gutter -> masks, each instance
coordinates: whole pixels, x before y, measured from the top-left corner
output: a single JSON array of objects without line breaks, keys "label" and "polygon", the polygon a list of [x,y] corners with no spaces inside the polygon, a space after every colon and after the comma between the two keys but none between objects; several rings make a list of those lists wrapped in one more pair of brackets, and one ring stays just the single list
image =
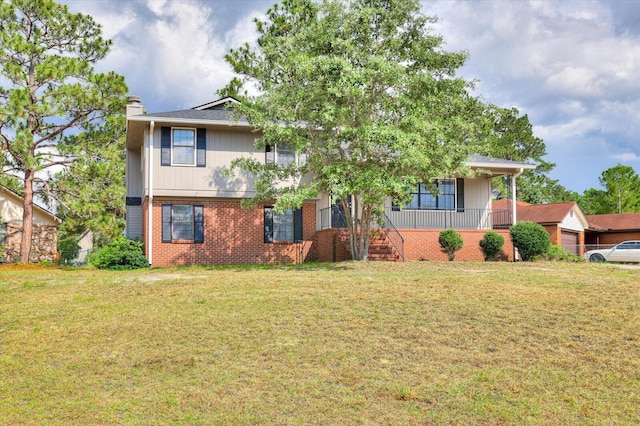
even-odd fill
[{"label": "gutter", "polygon": [[152,265],[153,239],[153,167],[153,156],[154,148],[153,143],[154,135],[155,121],[151,120],[149,128],[149,153],[147,157],[149,162],[148,167],[148,196],[149,200],[148,207],[147,242],[147,256],[149,264]]}]

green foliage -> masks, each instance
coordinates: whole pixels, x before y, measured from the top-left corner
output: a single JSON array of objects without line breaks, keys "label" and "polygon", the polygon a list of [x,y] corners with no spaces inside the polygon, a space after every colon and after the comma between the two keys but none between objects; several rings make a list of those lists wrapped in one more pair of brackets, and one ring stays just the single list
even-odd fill
[{"label": "green foliage", "polygon": [[546,253],[542,256],[545,260],[552,261],[557,261],[580,262],[584,262],[585,260],[578,256],[565,250],[562,246],[554,245],[550,245],[550,246]]},{"label": "green foliage", "polygon": [[58,216],[64,220],[60,230],[68,234],[80,235],[87,229],[92,230],[95,241],[108,241],[122,234],[124,229],[125,203],[125,118],[121,115],[107,117],[102,123],[100,127],[84,133],[72,136],[81,144],[83,139],[90,138],[95,142],[101,141],[102,149],[89,158],[84,159],[58,173],[51,187],[56,194]]},{"label": "green foliage", "polygon": [[497,258],[500,254],[504,245],[504,237],[501,235],[490,231],[485,234],[479,244],[484,256],[484,261]]},{"label": "green foliage", "polygon": [[550,246],[550,239],[549,235],[543,226],[533,222],[524,221],[513,225],[510,229],[510,233],[511,241],[517,249],[523,261],[530,261],[534,260],[536,256],[542,255],[548,251]]},{"label": "green foliage", "polygon": [[[536,169],[525,171],[518,179],[518,199],[534,204],[575,200],[576,195],[565,189],[557,181],[548,177],[548,173],[554,168],[555,164],[547,162],[543,158],[547,153],[543,140],[534,136],[532,126],[526,114],[521,116],[516,108],[507,109],[488,104],[482,113],[486,120],[487,127],[484,131],[486,142],[478,147],[478,153],[496,158],[501,158],[515,161],[531,163],[536,165]],[[495,198],[511,198],[509,189],[511,177],[493,180]]]},{"label": "green foliage", "polygon": [[111,116],[121,114],[125,109],[127,88],[123,77],[112,72],[96,73],[92,65],[104,58],[109,51],[110,41],[102,39],[100,26],[90,16],[70,13],[67,6],[45,0],[14,0],[0,2],[0,171],[15,183],[19,180],[25,214],[20,260],[27,263],[31,247],[33,196],[39,195],[51,203],[56,196],[52,169],[71,168],[97,157],[104,148],[104,139],[94,137]]},{"label": "green foliage", "polygon": [[[431,34],[430,27],[436,20],[422,15],[420,2],[416,0],[370,0],[329,0],[318,2],[307,0],[285,0],[268,10],[265,20],[257,20],[258,44],[231,50],[226,58],[241,79],[236,79],[220,93],[237,95],[242,103],[233,106],[237,117],[245,116],[260,136],[256,141],[257,148],[287,144],[299,155],[305,154],[305,161],[282,165],[245,158],[232,162],[232,169],[240,168],[256,175],[254,202],[276,200],[275,209],[294,208],[320,192],[332,194],[335,199],[346,200],[350,197],[359,216],[352,216],[348,205],[343,205],[351,237],[352,256],[356,259],[366,259],[370,222],[377,220],[386,196],[400,202],[408,200],[409,188],[439,176],[451,176],[468,172],[463,164],[478,138],[483,118],[479,116],[480,102],[468,94],[473,84],[455,75],[457,70],[466,62],[466,52],[445,52],[442,37]],[[260,95],[252,96],[242,91],[239,83],[249,83],[259,90]],[[315,178],[299,185],[291,185],[309,172]]]},{"label": "green foliage", "polygon": [[458,252],[463,246],[463,240],[460,234],[454,229],[450,228],[440,232],[438,240],[442,251],[448,256],[448,260],[452,262],[455,258],[457,250]]},{"label": "green foliage", "polygon": [[145,257],[143,252],[142,243],[138,241],[130,240],[124,237],[118,237],[98,250],[90,254],[88,260],[89,264],[99,269],[127,270],[150,267],[148,261]]},{"label": "green foliage", "polygon": [[80,248],[77,241],[77,238],[73,237],[66,237],[58,240],[57,248],[60,253],[60,260],[62,264],[70,264],[72,260],[76,258],[78,255]]},{"label": "green foliage", "polygon": [[606,189],[603,190],[591,188],[585,191],[581,197],[579,197],[578,202],[582,210],[587,214],[631,213],[636,212],[640,212],[640,178],[632,167],[617,164],[617,165],[604,171],[599,179],[600,184]]}]

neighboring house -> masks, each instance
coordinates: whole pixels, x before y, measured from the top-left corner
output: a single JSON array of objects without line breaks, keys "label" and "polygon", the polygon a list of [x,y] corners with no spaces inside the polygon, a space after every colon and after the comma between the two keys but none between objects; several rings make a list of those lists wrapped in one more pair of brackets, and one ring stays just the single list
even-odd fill
[{"label": "neighboring house", "polygon": [[[259,161],[284,163],[302,160],[284,146],[277,146],[258,151],[254,144],[255,135],[247,120],[232,121],[228,110],[237,100],[226,98],[190,109],[162,113],[144,114],[140,98],[131,96],[127,109],[126,236],[143,241],[146,255],[152,266],[281,262],[294,263],[313,260],[334,261],[351,257],[344,242],[348,239],[339,207],[328,193],[305,201],[299,209],[278,215],[267,202],[251,209],[243,209],[240,201],[254,196],[253,177],[240,170],[233,177],[223,173],[232,160],[241,157],[251,157]],[[493,211],[491,204],[491,182],[493,178],[511,175],[513,179],[534,165],[474,156],[466,164],[478,173],[475,178],[452,177],[433,181],[440,191],[436,197],[424,185],[417,185],[410,204],[401,208],[388,201],[385,210],[388,232],[379,231],[370,251],[370,258],[445,260],[447,256],[439,250],[438,235],[442,229],[453,227],[463,234],[465,245],[456,258],[460,260],[483,260],[478,243],[487,231],[493,229],[494,216],[502,216],[501,223],[509,223],[513,211]],[[505,237],[504,258],[513,259],[513,250],[506,229],[498,229]]]},{"label": "neighboring house", "polygon": [[[585,232],[589,227],[589,222],[579,207],[576,202],[566,202],[534,205],[517,200],[516,205],[516,217],[518,222],[529,221],[537,223],[541,225],[546,229],[550,236],[551,244],[563,246],[566,250],[579,256],[584,254]],[[509,209],[513,204],[510,199],[502,199],[493,202],[493,209]]]},{"label": "neighboring house", "polygon": [[[4,263],[15,262],[20,259],[20,253],[22,234],[22,224],[23,216],[22,197],[7,188],[0,186],[0,246],[2,246],[0,262]],[[30,258],[31,263],[44,261],[57,262],[57,226],[61,223],[61,219],[45,209],[34,204],[33,213],[33,227],[32,246]]]},{"label": "neighboring house", "polygon": [[585,242],[587,249],[594,249],[611,246],[627,240],[640,240],[640,213],[621,213],[619,214],[586,215],[590,225],[586,233]]},{"label": "neighboring house", "polygon": [[79,247],[78,253],[75,259],[73,259],[73,264],[78,265],[83,265],[87,264],[88,256],[93,249],[93,232],[89,230],[85,230],[78,239],[77,243]]}]

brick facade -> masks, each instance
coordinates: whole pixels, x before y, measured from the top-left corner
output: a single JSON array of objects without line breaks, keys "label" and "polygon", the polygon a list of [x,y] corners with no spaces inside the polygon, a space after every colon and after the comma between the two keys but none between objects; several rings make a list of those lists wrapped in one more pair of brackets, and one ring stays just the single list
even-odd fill
[{"label": "brick facade", "polygon": [[[594,246],[601,245],[606,246],[611,245],[615,245],[624,241],[633,240],[640,240],[640,231],[621,232],[599,233],[592,233],[586,241],[585,244]],[[591,250],[591,247],[587,248]]]},{"label": "brick facade", "polygon": [[[206,265],[268,263],[299,263],[317,259],[316,215],[315,204],[306,202],[302,207],[303,231],[303,242],[286,242],[264,243],[264,216],[263,205],[253,209],[242,209],[240,201],[206,200],[188,201],[177,199],[165,199],[153,201],[153,216],[152,267],[184,265]],[[162,243],[162,204],[191,204],[204,206],[204,243],[182,242]],[[148,218],[148,202],[143,207],[143,229],[146,230]],[[142,239],[147,244],[147,236],[145,231]]]},{"label": "brick facade", "polygon": [[[404,252],[406,261],[417,260],[448,260],[447,255],[442,252],[438,241],[441,229],[398,229],[404,240]],[[336,229],[327,229],[318,232],[318,260],[327,262],[349,260],[351,256],[341,239]],[[484,259],[479,243],[488,230],[457,230],[462,237],[464,243],[463,247],[456,255],[456,261],[483,261]],[[513,261],[514,248],[508,230],[494,230],[494,232],[503,236],[505,241],[500,260]]]}]

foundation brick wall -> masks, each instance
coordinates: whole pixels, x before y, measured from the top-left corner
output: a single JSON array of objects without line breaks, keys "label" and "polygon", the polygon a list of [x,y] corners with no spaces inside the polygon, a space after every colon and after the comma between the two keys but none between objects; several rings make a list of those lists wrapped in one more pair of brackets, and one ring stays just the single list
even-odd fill
[{"label": "foundation brick wall", "polygon": [[[404,240],[404,252],[406,261],[419,260],[434,260],[448,261],[448,256],[442,252],[438,240],[441,229],[398,229]],[[336,229],[327,229],[318,232],[318,260],[330,262],[352,259],[347,248],[340,238]],[[455,261],[483,261],[484,259],[479,243],[488,230],[456,230],[463,238],[464,246],[456,255]],[[513,261],[513,247],[508,230],[493,230],[505,239],[502,254],[499,259],[506,261]]]},{"label": "foundation brick wall", "polygon": [[[438,241],[441,230],[437,229],[432,230],[428,229],[398,229],[404,240],[405,260],[437,260],[448,261],[447,255],[441,251],[440,245]],[[484,236],[487,230],[455,230],[463,237],[463,248],[456,253],[455,261],[483,261],[484,259],[479,243]],[[493,230],[492,232],[502,235],[505,240],[500,260],[513,261],[513,247],[508,230]]]},{"label": "foundation brick wall", "polygon": [[[57,226],[33,224],[32,246],[30,256],[30,263],[46,262],[57,263]],[[20,260],[20,253],[22,234],[22,223],[15,222],[7,223],[7,231],[6,240],[3,246],[1,262],[5,263],[16,262]]]},{"label": "foundation brick wall", "polygon": [[[302,207],[303,231],[303,241],[299,243],[289,242],[264,243],[264,213],[262,205],[254,209],[243,209],[238,201],[207,200],[189,201],[176,199],[172,200],[153,200],[153,216],[152,267],[184,265],[207,265],[269,263],[299,263],[317,259],[316,215],[315,204],[306,202]],[[204,243],[179,242],[162,243],[162,204],[191,204],[204,206]],[[144,217],[144,229],[146,229],[148,205],[143,205]],[[144,231],[144,241],[147,245],[147,235]]]}]

